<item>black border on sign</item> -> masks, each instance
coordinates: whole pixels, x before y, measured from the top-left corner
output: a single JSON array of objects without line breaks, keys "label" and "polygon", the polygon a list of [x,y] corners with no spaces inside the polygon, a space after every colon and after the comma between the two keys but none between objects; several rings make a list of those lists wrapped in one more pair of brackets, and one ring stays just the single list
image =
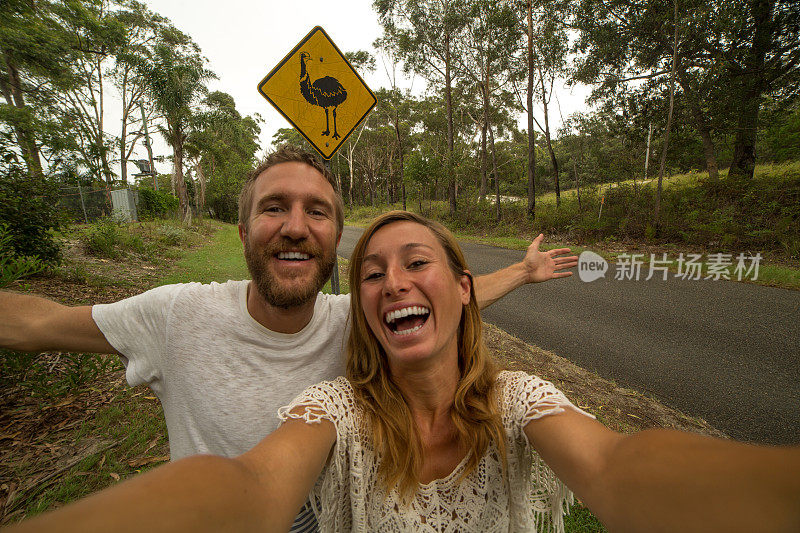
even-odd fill
[{"label": "black border on sign", "polygon": [[[315,26],[268,74],[267,74],[267,75],[258,85],[258,92],[295,128],[325,160],[330,160],[350,135],[356,129],[378,102],[374,94],[355,69],[349,62],[335,43],[321,26]],[[321,31],[332,45],[369,93],[373,101],[366,111],[351,130],[343,137],[331,154],[327,157],[323,154],[319,147],[294,123],[262,89],[265,83],[317,32]]]}]

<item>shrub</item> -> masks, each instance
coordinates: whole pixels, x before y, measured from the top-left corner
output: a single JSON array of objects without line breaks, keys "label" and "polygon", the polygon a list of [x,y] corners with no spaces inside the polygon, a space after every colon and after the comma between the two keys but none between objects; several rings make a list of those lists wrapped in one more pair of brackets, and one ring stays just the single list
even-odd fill
[{"label": "shrub", "polygon": [[13,255],[20,257],[24,256],[37,257],[44,263],[57,264],[60,260],[60,248],[52,231],[59,229],[61,225],[57,208],[57,190],[54,184],[42,179],[25,175],[19,168],[13,167],[6,173],[0,173],[0,224],[5,224],[10,237],[5,246],[13,250]]},{"label": "shrub", "polygon": [[111,258],[116,257],[117,253],[116,246],[120,241],[120,236],[115,222],[111,218],[106,217],[91,225],[88,232],[83,239],[86,252],[91,255]]},{"label": "shrub", "polygon": [[179,205],[178,199],[168,192],[158,191],[144,187],[138,188],[138,195],[139,199],[137,207],[137,212],[140,219],[146,219],[165,218],[171,215],[178,209]]},{"label": "shrub", "polygon": [[170,246],[177,246],[186,239],[186,232],[182,229],[178,227],[164,224],[158,227],[156,232],[160,241],[164,244]]},{"label": "shrub", "polygon": [[46,265],[37,256],[22,256],[16,255],[13,249],[10,245],[12,238],[5,224],[0,224],[0,288],[4,287],[15,280],[38,273],[44,269]]}]

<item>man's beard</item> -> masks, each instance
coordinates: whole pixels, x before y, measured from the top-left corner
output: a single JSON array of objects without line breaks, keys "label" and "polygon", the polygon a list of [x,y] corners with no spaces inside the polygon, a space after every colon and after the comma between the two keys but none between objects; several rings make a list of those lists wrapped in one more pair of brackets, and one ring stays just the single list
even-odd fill
[{"label": "man's beard", "polygon": [[[244,244],[244,251],[246,262],[254,284],[261,296],[272,306],[284,309],[288,309],[305,304],[314,299],[332,273],[335,262],[335,255],[331,253],[325,253],[320,247],[284,239],[280,242],[268,244],[259,250],[252,249],[248,239]],[[313,261],[317,263],[316,273],[311,280],[301,286],[288,286],[272,272],[270,262],[279,252],[291,250],[309,254],[311,258],[307,261]]]}]

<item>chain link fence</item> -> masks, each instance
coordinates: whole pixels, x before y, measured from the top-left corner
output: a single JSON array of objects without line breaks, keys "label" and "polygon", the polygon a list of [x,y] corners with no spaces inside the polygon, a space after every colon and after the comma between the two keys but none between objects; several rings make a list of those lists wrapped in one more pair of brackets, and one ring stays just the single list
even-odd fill
[{"label": "chain link fence", "polygon": [[59,190],[58,209],[64,219],[76,223],[89,223],[104,217],[111,216],[125,220],[137,221],[136,208],[139,202],[139,196],[136,191],[128,188],[113,190],[109,187],[83,186],[61,186]]}]

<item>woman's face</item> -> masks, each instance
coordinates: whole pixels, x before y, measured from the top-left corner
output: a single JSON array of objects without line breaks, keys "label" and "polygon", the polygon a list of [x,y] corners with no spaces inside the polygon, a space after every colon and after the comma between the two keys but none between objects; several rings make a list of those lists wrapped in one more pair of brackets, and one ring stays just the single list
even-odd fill
[{"label": "woman's face", "polygon": [[454,276],[449,267],[445,251],[433,233],[426,227],[411,221],[401,221],[388,224],[375,232],[366,247],[360,274],[360,293],[362,308],[369,326],[386,352],[393,367],[404,366],[447,356],[457,361],[457,333],[463,306],[470,302],[470,285],[467,275]]}]

